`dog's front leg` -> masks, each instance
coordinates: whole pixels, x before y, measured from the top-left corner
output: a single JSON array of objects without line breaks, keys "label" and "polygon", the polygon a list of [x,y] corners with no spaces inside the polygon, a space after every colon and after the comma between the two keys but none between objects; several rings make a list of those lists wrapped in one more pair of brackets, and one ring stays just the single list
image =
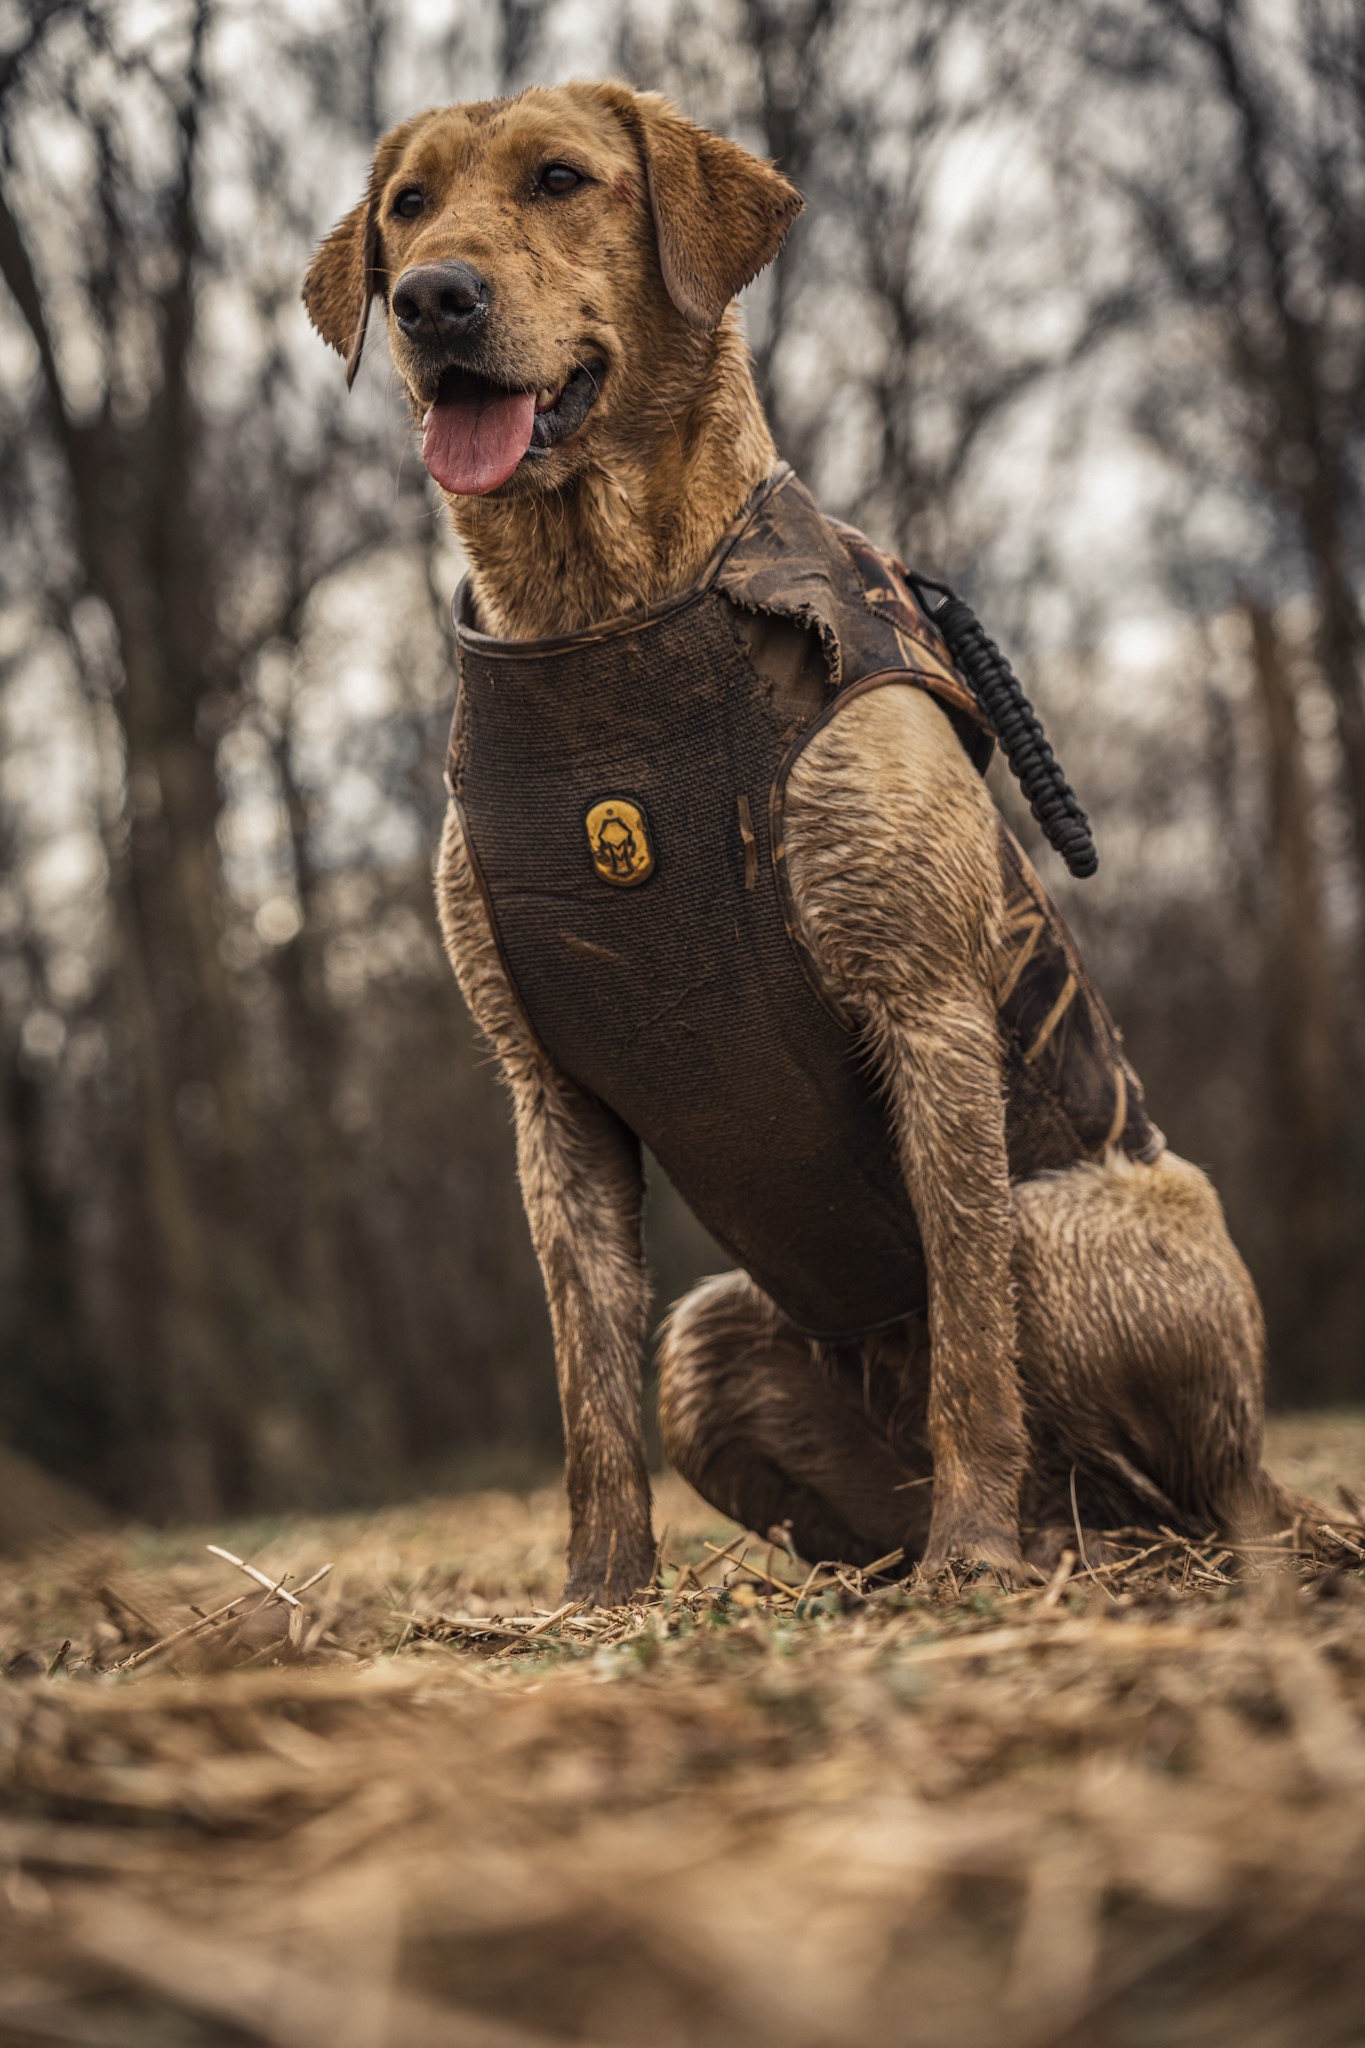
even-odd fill
[{"label": "dog's front leg", "polygon": [[1023,1584],[1028,1576],[1020,1548],[1019,1497],[1027,1454],[1010,1267],[1013,1233],[996,1020],[993,1008],[974,992],[960,987],[923,990],[925,1001],[913,1004],[873,996],[865,1006],[868,1027],[891,1095],[903,1168],[922,1236],[929,1279],[930,1373],[928,1423],[934,1470],[933,1507],[923,1566],[932,1572],[954,1559],[986,1562],[1008,1583]]},{"label": "dog's front leg", "polygon": [[641,1242],[642,1176],[639,1143],[604,1106],[586,1096],[552,1066],[530,1030],[505,971],[466,849],[457,809],[450,807],[439,865],[438,894],[446,947],[472,1014],[495,1048],[513,1096],[521,1193],[547,1290],[564,1427],[570,1520],[566,1598],[592,1603],[618,1603],[649,1582],[654,1566],[650,1491],[641,1424],[641,1364],[648,1290]]},{"label": "dog's front leg", "polygon": [[641,1364],[647,1297],[641,1238],[642,1175],[639,1144],[608,1112],[551,1071],[514,1079],[519,1178],[549,1303],[564,1429],[570,1530],[565,1598],[608,1605],[621,1602],[650,1581],[654,1565],[650,1492],[641,1427]]},{"label": "dog's front leg", "polygon": [[924,1565],[934,1570],[952,1559],[985,1561],[1006,1581],[1024,1582],[1018,1502],[1027,1453],[1010,1271],[1014,1221],[1007,1159],[1000,1040],[991,987],[1002,909],[995,817],[990,802],[941,711],[919,690],[888,685],[855,700],[813,738],[791,772],[787,800],[787,853],[793,890],[811,944],[834,984],[860,1018],[886,1087],[902,1167],[922,1238],[928,1272],[931,1355],[928,1415],[935,1495]]}]

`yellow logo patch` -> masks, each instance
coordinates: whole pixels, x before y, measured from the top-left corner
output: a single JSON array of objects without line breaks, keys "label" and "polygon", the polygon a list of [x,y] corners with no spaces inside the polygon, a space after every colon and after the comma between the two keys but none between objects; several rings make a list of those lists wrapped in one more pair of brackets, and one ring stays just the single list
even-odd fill
[{"label": "yellow logo patch", "polygon": [[600,878],[617,886],[630,887],[644,882],[653,873],[655,861],[643,813],[635,803],[622,798],[601,800],[587,811],[585,823],[593,865]]}]

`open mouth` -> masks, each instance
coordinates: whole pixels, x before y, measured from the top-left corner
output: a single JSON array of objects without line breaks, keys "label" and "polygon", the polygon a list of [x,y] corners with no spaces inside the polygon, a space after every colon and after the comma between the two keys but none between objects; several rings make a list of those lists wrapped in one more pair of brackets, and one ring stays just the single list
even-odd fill
[{"label": "open mouth", "polygon": [[527,456],[546,452],[576,432],[596,400],[606,365],[598,359],[576,367],[560,388],[511,389],[470,370],[451,366],[442,373],[435,398],[423,416],[423,458],[432,476],[447,492],[463,495],[483,495],[502,486]]}]

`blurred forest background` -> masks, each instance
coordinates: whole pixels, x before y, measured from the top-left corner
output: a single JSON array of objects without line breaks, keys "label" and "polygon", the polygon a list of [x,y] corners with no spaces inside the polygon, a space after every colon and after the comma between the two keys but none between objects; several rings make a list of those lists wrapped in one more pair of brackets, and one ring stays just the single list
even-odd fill
[{"label": "blurred forest background", "polygon": [[[1174,1146],[1212,1169],[1267,1300],[1281,1403],[1365,1397],[1365,1010],[1365,527],[1365,0],[374,0],[0,0],[0,1440],[118,1509],[153,1517],[370,1499],[556,1453],[558,1426],[542,1298],[514,1187],[508,1114],[439,951],[429,882],[453,678],[446,608],[460,569],[378,347],[351,395],[297,301],[310,246],[359,195],[376,135],[417,107],[574,75],[625,75],[777,160],[808,194],[808,212],[745,310],[777,442],[828,507],[964,589],[1021,668],[1098,830],[1101,876],[1076,887],[1045,850],[1039,863],[1083,941]],[[650,1239],[667,1293],[712,1261],[666,1189],[655,1196]]]}]

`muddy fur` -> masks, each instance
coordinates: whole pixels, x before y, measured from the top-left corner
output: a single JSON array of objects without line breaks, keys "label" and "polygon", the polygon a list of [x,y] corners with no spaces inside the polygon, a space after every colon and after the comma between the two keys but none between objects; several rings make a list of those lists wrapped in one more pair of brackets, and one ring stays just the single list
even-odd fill
[{"label": "muddy fur", "polygon": [[[1010,1187],[995,1001],[1002,896],[992,804],[941,713],[922,692],[892,685],[858,697],[811,740],[790,777],[786,813],[791,881],[816,961],[860,1021],[882,1081],[931,1276],[929,1317],[836,1352],[801,1338],[743,1274],[706,1282],[674,1309],[661,1350],[661,1413],[675,1465],[718,1507],[760,1530],[788,1521],[803,1553],[866,1562],[900,1544],[927,1564],[980,1560],[1008,1583],[1026,1574],[1021,1536],[1070,1520],[1072,1473],[1085,1513],[1099,1523],[1152,1518],[1231,1529],[1289,1519],[1298,1505],[1261,1470],[1263,1329],[1254,1291],[1206,1178],[1168,1153],[1149,1167],[1118,1158]],[[509,385],[556,387],[577,362],[606,363],[598,400],[574,437],[485,497],[447,500],[470,557],[476,615],[485,629],[514,639],[568,631],[662,597],[690,582],[774,456],[730,299],[775,253],[801,201],[773,168],[695,127],[657,96],[582,83],[420,116],[381,142],[367,195],[320,249],[304,292],[315,324],[355,370],[370,305],[410,263],[458,257],[492,279],[495,315],[479,366]],[[639,1407],[645,1306],[639,1145],[615,1118],[552,1069],[509,986],[453,809],[444,834],[437,885],[445,942],[468,1004],[498,1053],[514,1102],[522,1191],[549,1298],[565,1424],[570,1507],[569,1598],[617,1598],[649,1577],[654,1553]],[[436,375],[390,321],[390,346],[419,419]],[[566,160],[590,176],[570,203],[533,198],[536,166]],[[392,195],[417,181],[429,198],[414,222],[392,216]]]},{"label": "muddy fur", "polygon": [[[1017,1288],[1020,1380],[1028,1454],[1019,1504],[1025,1555],[1046,1562],[1073,1536],[1072,1479],[1083,1528],[1167,1524],[1192,1534],[1241,1534],[1290,1523],[1306,1507],[1260,1467],[1260,1317],[1254,1289],[1227,1237],[1216,1194],[1199,1170],[1168,1153],[1151,1167],[1134,1166],[1120,1155],[1016,1187],[1012,1270]],[[867,1564],[902,1544],[913,1559],[929,1548],[934,1466],[929,1417],[931,1339],[927,1323],[910,1321],[855,1347],[826,1347],[799,1336],[743,1274],[705,1282],[675,1308],[664,1331],[661,1418],[670,1459],[698,1490],[735,1518],[762,1531],[788,1521],[801,1554]]]}]

